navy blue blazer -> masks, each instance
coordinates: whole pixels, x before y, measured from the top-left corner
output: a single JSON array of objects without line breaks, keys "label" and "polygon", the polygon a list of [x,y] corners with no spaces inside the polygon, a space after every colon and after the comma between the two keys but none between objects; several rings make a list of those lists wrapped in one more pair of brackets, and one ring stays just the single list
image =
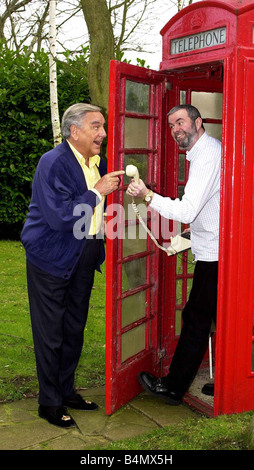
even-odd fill
[{"label": "navy blue blazer", "polygon": [[[67,279],[69,278],[81,254],[87,238],[74,236],[73,230],[75,223],[81,220],[81,212],[74,210],[80,203],[90,209],[89,226],[91,216],[99,200],[95,192],[88,190],[82,169],[68,143],[64,140],[62,143],[42,156],[36,169],[33,182],[31,200],[28,215],[21,234],[21,240],[24,246],[27,258],[35,265],[41,269],[53,275]],[[100,265],[105,259],[104,243],[102,238],[101,243],[101,254],[97,269],[100,270]],[[99,172],[102,177],[107,171],[105,162],[100,158]],[[85,231],[85,226],[81,229]]]}]

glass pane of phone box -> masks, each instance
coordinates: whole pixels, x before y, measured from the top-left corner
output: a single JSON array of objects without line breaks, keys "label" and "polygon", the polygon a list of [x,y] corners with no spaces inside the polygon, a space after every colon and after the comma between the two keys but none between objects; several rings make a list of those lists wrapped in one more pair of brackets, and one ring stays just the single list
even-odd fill
[{"label": "glass pane of phone box", "polygon": [[145,114],[149,113],[149,92],[150,86],[145,84],[129,81],[131,80],[126,80],[126,93],[125,110],[130,112],[145,113]]},{"label": "glass pane of phone box", "polygon": [[144,149],[148,148],[148,136],[149,122],[147,119],[129,118],[125,118],[125,138],[124,145],[126,149],[136,148],[137,149]]},{"label": "glass pane of phone box", "polygon": [[136,259],[122,264],[122,291],[124,292],[128,290],[133,289],[142,285],[146,284],[146,258],[142,258],[140,259]]},{"label": "glass pane of phone box", "polygon": [[196,107],[199,111],[203,119],[205,118],[218,119],[222,119],[222,103],[223,97],[222,93],[200,92],[192,92],[191,97],[191,104]]},{"label": "glass pane of phone box", "polygon": [[122,311],[121,324],[122,328],[123,328],[140,319],[145,317],[146,313],[146,291],[142,291],[127,297],[122,300]]},{"label": "glass pane of phone box", "polygon": [[129,225],[129,226],[125,228],[125,239],[123,239],[123,257],[125,257],[142,252],[146,251],[147,249],[147,234],[144,228],[139,223],[138,225],[134,224],[135,225]]},{"label": "glass pane of phone box", "polygon": [[146,325],[142,324],[137,327],[132,329],[122,335],[121,340],[121,362],[123,362],[129,358],[135,355],[145,349],[146,344],[145,346]]}]

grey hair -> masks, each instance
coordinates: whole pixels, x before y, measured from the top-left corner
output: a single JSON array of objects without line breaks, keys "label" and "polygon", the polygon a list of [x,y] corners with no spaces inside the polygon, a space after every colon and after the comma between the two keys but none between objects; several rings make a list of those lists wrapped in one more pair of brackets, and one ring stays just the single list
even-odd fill
[{"label": "grey hair", "polygon": [[70,129],[71,125],[75,125],[80,128],[82,125],[83,120],[85,116],[88,112],[101,112],[101,108],[87,103],[76,103],[78,104],[71,105],[64,113],[62,118],[61,129],[62,135],[65,139],[69,138],[71,134]]},{"label": "grey hair", "polygon": [[[201,118],[202,119],[201,115],[198,109],[192,105],[188,104],[181,104],[183,105],[178,105],[174,107],[168,112],[167,116],[169,116],[182,109],[184,109],[186,110],[189,117],[194,124],[197,118]],[[204,128],[203,124],[202,122],[202,127]]]}]

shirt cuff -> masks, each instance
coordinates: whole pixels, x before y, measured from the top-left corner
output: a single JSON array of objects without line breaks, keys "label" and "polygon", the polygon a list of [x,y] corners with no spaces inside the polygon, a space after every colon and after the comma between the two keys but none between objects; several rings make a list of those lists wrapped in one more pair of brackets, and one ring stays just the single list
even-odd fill
[{"label": "shirt cuff", "polygon": [[153,193],[153,196],[150,205],[151,208],[159,212],[162,208],[164,203],[165,203],[165,199],[164,197],[159,195],[155,193]]},{"label": "shirt cuff", "polygon": [[99,191],[94,188],[92,188],[91,191],[93,191],[98,197],[101,202],[102,200],[102,196],[99,192]]}]

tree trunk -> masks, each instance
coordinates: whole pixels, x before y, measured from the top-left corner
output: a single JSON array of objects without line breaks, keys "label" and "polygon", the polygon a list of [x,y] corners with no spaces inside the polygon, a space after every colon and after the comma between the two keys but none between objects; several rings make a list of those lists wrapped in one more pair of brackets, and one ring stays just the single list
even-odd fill
[{"label": "tree trunk", "polygon": [[57,76],[56,59],[55,61],[56,53],[56,27],[55,18],[56,4],[56,0],[50,0],[49,11],[49,41],[50,45],[49,58],[49,68],[50,90],[50,96],[51,116],[53,136],[54,142],[54,146],[57,146],[62,141],[61,134],[60,125],[58,104],[57,83]]},{"label": "tree trunk", "polygon": [[114,37],[109,10],[107,5],[106,0],[80,0],[88,30],[90,39],[90,49],[89,72],[88,78],[90,94],[92,102],[92,104],[97,105],[103,108],[105,114],[107,115],[108,107],[109,72],[109,64],[111,59],[114,59]]}]

